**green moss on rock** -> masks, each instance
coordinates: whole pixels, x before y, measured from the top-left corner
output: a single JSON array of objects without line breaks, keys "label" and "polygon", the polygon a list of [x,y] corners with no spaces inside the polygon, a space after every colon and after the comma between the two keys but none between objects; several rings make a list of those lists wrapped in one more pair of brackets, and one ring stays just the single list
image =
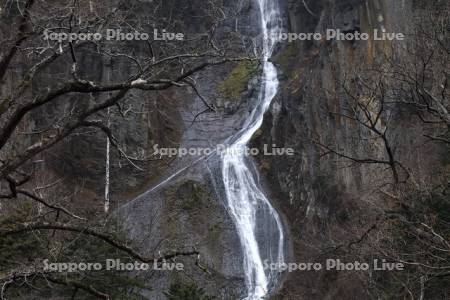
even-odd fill
[{"label": "green moss on rock", "polygon": [[240,96],[247,88],[248,81],[256,74],[258,67],[258,62],[254,61],[242,61],[237,64],[229,74],[225,80],[220,84],[218,90],[223,95],[228,99],[235,100],[239,100]]}]

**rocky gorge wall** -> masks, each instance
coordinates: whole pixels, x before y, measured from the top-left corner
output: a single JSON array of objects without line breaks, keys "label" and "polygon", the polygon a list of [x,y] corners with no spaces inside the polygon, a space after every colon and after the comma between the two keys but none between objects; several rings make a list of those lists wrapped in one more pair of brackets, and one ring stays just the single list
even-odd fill
[{"label": "rocky gorge wall", "polygon": [[[185,264],[186,272],[151,272],[143,278],[153,289],[141,292],[148,299],[167,299],[165,293],[173,284],[194,282],[208,294],[224,299],[242,298],[245,292],[240,243],[234,226],[223,204],[218,200],[211,172],[218,172],[219,160],[197,163],[198,156],[186,156],[181,158],[153,155],[155,147],[164,148],[213,148],[237,132],[257,101],[260,68],[257,63],[244,61],[210,68],[192,77],[203,100],[191,87],[173,88],[167,91],[159,92],[132,91],[120,105],[102,114],[121,147],[131,159],[127,159],[115,150],[111,151],[110,185],[111,209],[110,223],[118,225],[141,253],[151,256],[160,253],[195,249],[202,254],[197,258],[177,258]],[[100,214],[104,200],[106,149],[106,139],[105,134],[86,131],[73,136],[44,157],[45,164],[40,167],[50,176],[65,176],[65,188],[73,193],[72,203],[84,204],[87,210],[94,214]],[[178,21],[173,29],[201,39],[201,32],[208,31],[212,24],[208,15],[210,7],[201,1],[189,3],[172,1],[163,6],[149,5],[145,2],[130,3],[130,8],[137,18],[144,18],[158,10],[158,17],[164,20],[170,17]],[[254,42],[259,33],[259,11],[253,1],[240,1],[222,5],[227,17],[215,29],[218,40],[232,41],[235,36],[240,36],[239,43],[249,44]],[[113,56],[106,65],[94,48],[86,47],[79,62],[82,77],[95,81],[124,80],[137,68],[125,57]],[[33,116],[30,128],[41,127],[52,122],[55,111],[72,109],[69,101],[55,107],[47,107]],[[44,86],[56,77],[64,78],[68,63],[61,59],[60,69],[53,67],[45,72],[36,80],[37,86]],[[148,55],[148,47],[143,43],[130,42],[123,45],[121,51],[139,56]],[[215,111],[205,111],[204,98],[214,107]],[[125,5],[119,1],[105,8],[111,10],[117,5]],[[235,46],[236,55],[243,56],[240,46]],[[84,201],[93,198],[95,203]],[[99,101],[94,97],[89,101]]]},{"label": "rocky gorge wall", "polygon": [[[174,283],[195,283],[209,294],[221,299],[241,299],[245,293],[241,248],[236,230],[224,205],[221,201],[213,177],[220,170],[218,159],[200,160],[196,155],[177,158],[160,158],[152,156],[154,147],[215,147],[239,130],[257,100],[260,83],[260,66],[253,62],[238,62],[205,70],[193,77],[202,98],[191,88],[174,88],[161,92],[132,91],[120,107],[116,107],[101,117],[108,119],[112,132],[128,154],[136,159],[130,161],[116,152],[112,152],[110,177],[112,212],[108,219],[119,226],[143,254],[150,254],[185,249],[195,249],[201,253],[199,259],[179,258],[187,267],[188,272],[172,273],[152,273],[145,276],[152,288],[141,293],[149,299],[168,299],[164,292]],[[264,144],[295,149],[294,156],[257,156],[256,161],[269,199],[283,217],[288,243],[287,260],[295,262],[322,261],[330,256],[328,249],[353,240],[350,234],[369,224],[381,201],[374,189],[392,179],[389,169],[375,165],[353,164],[342,158],[324,154],[317,141],[332,145],[341,152],[355,157],[378,156],[384,151],[382,143],[362,140],[366,133],[361,126],[341,116],[348,109],[349,96],[340,84],[358,76],[358,68],[375,64],[380,56],[391,55],[390,42],[321,40],[281,43],[272,59],[279,71],[280,88],[267,113],[262,126],[252,140],[252,146],[262,149]],[[286,32],[323,32],[328,28],[340,29],[345,32],[370,31],[376,28],[394,32],[408,32],[416,1],[372,0],[322,0],[308,1],[278,0],[282,3]],[[84,205],[95,216],[101,215],[104,198],[106,137],[101,133],[83,132],[71,137],[43,157],[38,171],[47,176],[64,177],[64,186],[73,205]],[[273,299],[367,299],[367,288],[357,273],[317,272],[284,273],[280,286],[273,295]],[[397,153],[405,158],[401,162],[408,168],[414,166],[415,177],[429,177],[440,161],[426,154],[437,149],[425,144],[421,128],[411,128],[408,114],[399,117],[402,122],[390,132]],[[226,41],[239,34],[250,55],[259,33],[259,12],[254,0],[223,2],[226,16],[217,26],[218,36]],[[107,65],[98,57],[94,48],[86,47],[79,62],[81,75],[92,80],[125,79],[136,68],[126,59],[114,56]],[[201,14],[204,1],[171,0],[161,14],[181,21],[175,28],[188,33],[206,32],[213,23],[207,14]],[[44,108],[30,118],[28,129],[40,128],[51,123],[57,112],[71,110],[70,97],[66,103]],[[61,60],[61,70],[53,66],[39,77],[34,84],[36,91],[57,79],[64,78],[67,61]],[[133,10],[140,18],[152,13],[151,1],[137,1]],[[146,44],[130,43],[122,48],[126,52],[146,56],[148,49]],[[204,98],[217,110],[204,112]],[[93,94],[89,101],[98,101]]]},{"label": "rocky gorge wall", "polygon": [[[356,260],[352,255],[332,252],[333,247],[351,242],[351,235],[374,220],[371,214],[384,204],[375,190],[390,180],[389,170],[375,165],[356,163],[328,152],[318,145],[319,141],[350,157],[378,157],[385,150],[377,140],[365,139],[365,127],[343,116],[347,112],[350,95],[343,89],[343,83],[350,82],[361,74],[361,66],[369,68],[387,56],[394,57],[391,41],[375,41],[371,38],[367,41],[339,41],[335,40],[299,41],[284,44],[273,59],[281,71],[281,88],[266,116],[260,135],[254,139],[254,145],[261,147],[266,144],[295,149],[295,155],[290,157],[258,157],[260,168],[269,186],[271,198],[286,217],[291,236],[292,262],[322,262],[329,257],[350,261]],[[327,28],[338,29],[345,33],[382,31],[404,33],[408,40],[414,13],[421,6],[415,1],[364,0],[320,1],[286,1],[287,32],[300,33],[325,33]],[[278,299],[355,299],[367,297],[367,289],[357,272],[309,271],[289,273]],[[390,130],[389,138],[393,141],[396,154],[402,157],[402,163],[418,177],[429,178],[441,162],[429,153],[439,151],[426,143],[422,129],[408,124],[412,117],[395,109],[392,113],[401,121]]]}]

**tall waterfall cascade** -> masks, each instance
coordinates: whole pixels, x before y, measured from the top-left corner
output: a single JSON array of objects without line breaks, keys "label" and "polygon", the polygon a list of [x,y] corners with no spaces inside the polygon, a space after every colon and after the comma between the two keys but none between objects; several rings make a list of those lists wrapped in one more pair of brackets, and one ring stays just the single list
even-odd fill
[{"label": "tall waterfall cascade", "polygon": [[254,133],[259,129],[262,124],[264,115],[277,92],[278,86],[277,71],[275,67],[269,60],[281,32],[281,18],[277,1],[269,0],[257,0],[260,9],[262,36],[262,61],[263,67],[262,84],[257,104],[244,124],[243,128],[232,138],[229,148],[222,157],[222,177],[225,190],[226,204],[237,229],[244,257],[244,268],[247,293],[246,300],[252,300],[263,299],[277,282],[277,274],[265,269],[265,263],[284,263],[284,248],[285,240],[282,223],[280,217],[262,190],[258,177],[252,162],[245,154],[245,149]]}]

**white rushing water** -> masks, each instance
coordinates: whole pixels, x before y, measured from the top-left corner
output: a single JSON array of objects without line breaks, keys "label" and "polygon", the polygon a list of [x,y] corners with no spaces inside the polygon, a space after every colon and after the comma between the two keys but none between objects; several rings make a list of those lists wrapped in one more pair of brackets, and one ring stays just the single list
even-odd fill
[{"label": "white rushing water", "polygon": [[[264,115],[276,93],[278,88],[277,70],[273,64],[269,61],[281,29],[281,20],[277,0],[257,0],[260,10],[263,39],[262,44],[262,55],[263,71],[262,86],[257,105],[245,123],[243,128],[233,138],[228,150],[222,157],[222,173],[227,205],[236,226],[242,247],[244,258],[245,281],[247,289],[247,300],[263,299],[268,293],[276,278],[275,274],[271,274],[269,270],[264,270],[264,260],[268,259],[271,263],[284,263],[284,236],[282,223],[278,214],[262,191],[258,181],[257,173],[251,171],[251,163],[245,154],[245,149],[252,136],[262,124]],[[273,246],[272,238],[276,240]]]},{"label": "white rushing water", "polygon": [[[252,137],[262,124],[264,115],[277,92],[279,83],[275,66],[269,61],[282,29],[282,23],[277,0],[255,0],[259,6],[261,18],[262,42],[262,61],[263,71],[261,87],[258,97],[258,101],[240,131],[227,140],[229,142],[228,149],[221,154],[220,167],[218,177],[207,165],[214,182],[223,183],[225,201],[238,233],[242,249],[244,264],[245,281],[247,292],[244,300],[264,300],[276,283],[280,273],[264,269],[265,259],[270,263],[280,264],[284,263],[285,238],[281,218],[264,193],[259,182],[258,174],[252,160],[246,156],[246,147]],[[201,157],[175,172],[139,197],[125,205],[126,206],[157,190],[176,177],[201,161],[206,161],[214,156]],[[220,195],[219,188],[215,186],[216,192]]]}]

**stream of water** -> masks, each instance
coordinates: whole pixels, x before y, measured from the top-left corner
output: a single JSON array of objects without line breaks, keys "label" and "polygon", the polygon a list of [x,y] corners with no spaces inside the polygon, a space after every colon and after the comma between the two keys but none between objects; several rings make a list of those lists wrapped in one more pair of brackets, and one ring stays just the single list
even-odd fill
[{"label": "stream of water", "polygon": [[[231,137],[227,139],[228,149],[221,154],[219,161],[215,160],[218,156],[211,155],[200,157],[175,172],[139,197],[127,204],[127,206],[164,186],[170,181],[179,175],[200,162],[204,162],[213,178],[213,182],[218,183],[215,187],[218,197],[223,198],[237,230],[243,254],[245,281],[247,292],[244,300],[256,300],[265,299],[277,284],[279,273],[270,269],[264,269],[265,263],[272,264],[282,264],[285,260],[285,239],[283,227],[280,216],[272,206],[261,186],[257,169],[252,159],[246,155],[247,145],[254,134],[262,124],[264,115],[277,92],[279,84],[277,70],[269,60],[278,41],[282,28],[282,21],[277,0],[256,0],[259,6],[260,13],[261,39],[261,61],[263,70],[258,101],[241,129]],[[215,162],[219,163],[217,173],[211,170],[216,167],[209,168],[209,162],[214,166]]]},{"label": "stream of water", "polygon": [[242,128],[232,139],[229,149],[222,157],[222,173],[227,205],[237,229],[241,244],[244,257],[245,282],[247,289],[246,300],[253,300],[262,299],[267,295],[277,279],[277,275],[264,268],[265,259],[270,263],[284,263],[284,235],[282,223],[280,217],[262,190],[253,163],[245,154],[245,149],[252,136],[262,125],[264,115],[276,93],[278,88],[277,70],[273,64],[269,61],[281,29],[281,19],[277,2],[273,0],[258,0],[261,18],[262,38],[262,60],[263,68],[262,85],[257,104]]}]

